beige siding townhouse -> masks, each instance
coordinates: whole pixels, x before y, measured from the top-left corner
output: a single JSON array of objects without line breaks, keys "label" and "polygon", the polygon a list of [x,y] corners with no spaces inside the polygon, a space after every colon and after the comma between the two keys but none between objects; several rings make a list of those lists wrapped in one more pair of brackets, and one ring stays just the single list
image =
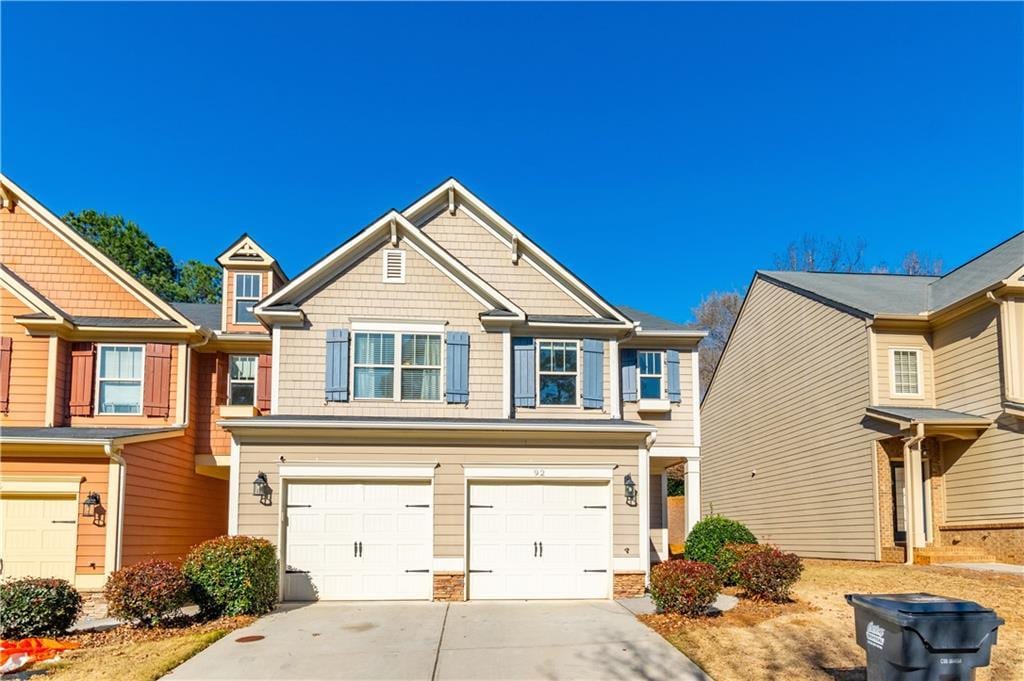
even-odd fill
[{"label": "beige siding townhouse", "polygon": [[723,514],[745,522],[760,538],[806,556],[922,563],[992,560],[1024,564],[1024,233],[1019,234],[942,277],[798,272],[757,272],[702,406],[703,442],[702,456],[703,512]]},{"label": "beige siding townhouse", "polygon": [[443,183],[402,211],[389,211],[257,304],[254,313],[272,332],[273,358],[270,415],[221,418],[217,423],[231,434],[228,531],[268,538],[279,547],[284,600],[603,598],[642,592],[651,563],[667,556],[668,539],[664,499],[665,468],[684,464],[694,502],[699,495],[699,434],[697,345],[705,332],[624,307],[614,307],[455,179]]}]

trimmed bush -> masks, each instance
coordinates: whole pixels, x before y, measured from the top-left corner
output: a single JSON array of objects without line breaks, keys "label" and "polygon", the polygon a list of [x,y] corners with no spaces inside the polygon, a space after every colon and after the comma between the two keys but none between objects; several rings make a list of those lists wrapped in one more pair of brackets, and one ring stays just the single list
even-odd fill
[{"label": "trimmed bush", "polygon": [[61,636],[77,620],[82,610],[82,597],[67,580],[27,577],[8,580],[0,584],[0,637],[8,639]]},{"label": "trimmed bush", "polygon": [[179,609],[189,601],[190,593],[189,583],[176,565],[161,560],[150,560],[119,569],[110,575],[104,590],[110,616],[128,621],[138,620],[142,626],[157,626],[163,620],[178,613]]},{"label": "trimmed bush", "polygon": [[271,610],[277,599],[278,566],[274,544],[264,539],[242,536],[222,536],[195,546],[183,562],[182,571],[191,584],[192,597],[205,616],[210,617],[263,614]]},{"label": "trimmed bush", "polygon": [[697,561],[712,564],[717,569],[724,584],[729,585],[735,584],[736,576],[733,571],[733,566],[737,559],[735,551],[723,552],[722,549],[728,544],[757,544],[756,538],[742,523],[717,515],[711,515],[697,522],[687,537],[684,556],[688,560]]},{"label": "trimmed bush", "polygon": [[710,564],[687,560],[673,560],[654,565],[651,575],[650,592],[653,601],[660,611],[676,613],[689,616],[699,616],[704,614],[720,592],[722,584],[716,569]]},{"label": "trimmed bush", "polygon": [[739,584],[739,576],[735,568],[741,560],[753,553],[770,549],[769,545],[761,544],[735,543],[731,542],[726,544],[719,550],[717,558],[717,565],[724,584],[731,585]]},{"label": "trimmed bush", "polygon": [[737,565],[738,582],[748,596],[778,602],[786,602],[789,598],[791,589],[801,575],[803,568],[802,562],[796,554],[784,552],[775,547],[767,546],[744,557]]}]

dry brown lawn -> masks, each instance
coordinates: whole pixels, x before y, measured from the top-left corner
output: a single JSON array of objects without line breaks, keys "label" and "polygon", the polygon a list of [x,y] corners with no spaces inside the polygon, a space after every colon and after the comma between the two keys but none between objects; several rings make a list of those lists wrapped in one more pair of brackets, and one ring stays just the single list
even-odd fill
[{"label": "dry brown lawn", "polygon": [[641,616],[646,623],[659,632],[718,681],[773,681],[779,679],[802,679],[830,681],[864,681],[865,652],[854,641],[853,610],[843,598],[848,593],[925,592],[973,600],[993,609],[1007,622],[1000,628],[990,667],[978,670],[977,681],[1024,680],[1024,577],[937,567],[891,565],[834,561],[807,560],[803,576],[794,591],[795,602],[784,605],[766,605],[744,600],[733,610],[714,618],[688,619],[667,615]]}]

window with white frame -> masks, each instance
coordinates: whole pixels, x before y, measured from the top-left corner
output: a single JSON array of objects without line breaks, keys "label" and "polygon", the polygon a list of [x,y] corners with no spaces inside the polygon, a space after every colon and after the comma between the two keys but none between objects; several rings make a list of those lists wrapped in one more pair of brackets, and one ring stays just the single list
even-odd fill
[{"label": "window with white frame", "polygon": [[637,362],[639,378],[640,394],[640,399],[661,399],[663,395],[663,353],[659,351],[637,351]]},{"label": "window with white frame", "polygon": [[97,374],[97,414],[142,414],[142,408],[144,345],[100,345],[98,349],[99,363]]},{"label": "window with white frame", "polygon": [[235,295],[234,322],[241,324],[257,324],[258,321],[253,312],[254,307],[261,297],[262,289],[262,273],[235,273]]},{"label": "window with white frame", "polygon": [[[440,389],[442,366],[442,343],[440,334],[385,332],[355,332],[354,337],[353,370],[354,394],[355,399],[375,399],[415,401],[437,401],[441,398]],[[401,350],[396,363],[396,346]],[[397,395],[395,390],[396,384],[399,388]],[[399,372],[398,381],[395,372]]]},{"label": "window with white frame", "polygon": [[570,406],[578,404],[578,358],[579,350],[577,341],[539,341],[538,346],[539,355],[538,372],[538,400],[540,405]]},{"label": "window with white frame", "polygon": [[895,395],[916,396],[921,395],[921,378],[920,373],[921,351],[912,349],[893,349],[892,354],[892,390]]},{"label": "window with white frame", "polygon": [[229,384],[228,399],[230,405],[255,405],[256,391],[257,355],[231,355],[229,359]]}]

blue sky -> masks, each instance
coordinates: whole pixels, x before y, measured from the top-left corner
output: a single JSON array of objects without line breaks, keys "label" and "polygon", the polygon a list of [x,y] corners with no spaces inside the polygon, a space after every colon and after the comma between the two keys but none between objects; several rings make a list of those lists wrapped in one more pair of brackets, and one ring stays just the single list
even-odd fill
[{"label": "blue sky", "polygon": [[132,217],[178,257],[210,260],[242,231],[249,232],[295,274],[390,207],[401,207],[453,174],[611,300],[683,320],[707,290],[744,287],[756,267],[773,267],[774,255],[805,233],[867,240],[869,259],[897,264],[905,250],[917,248],[954,266],[1024,227],[1022,4],[999,4],[242,4],[2,4],[2,80],[0,168],[57,212],[93,208]]}]

